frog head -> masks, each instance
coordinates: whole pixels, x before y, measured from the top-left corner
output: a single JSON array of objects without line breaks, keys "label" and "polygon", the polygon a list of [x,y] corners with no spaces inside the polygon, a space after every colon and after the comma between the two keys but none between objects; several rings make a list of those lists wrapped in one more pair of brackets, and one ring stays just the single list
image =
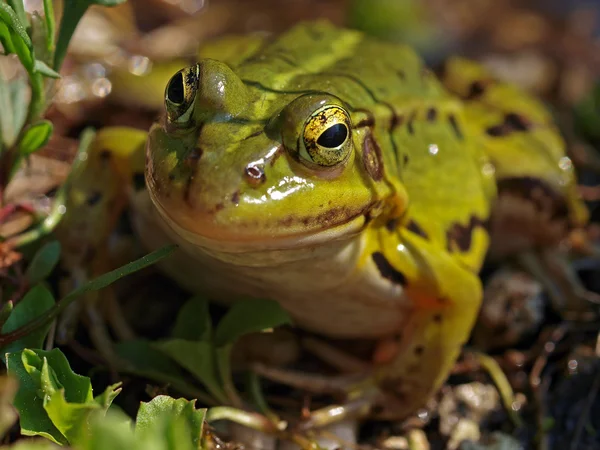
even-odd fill
[{"label": "frog head", "polygon": [[[394,189],[384,178],[381,150],[369,137],[369,128],[356,126],[358,120],[364,120],[364,112],[354,113],[340,98],[323,91],[290,92],[267,89],[253,82],[245,82],[227,64],[211,59],[205,59],[192,66],[181,70],[172,77],[165,90],[166,113],[162,122],[153,126],[148,139],[146,178],[151,197],[161,215],[175,232],[186,241],[204,247],[215,246],[232,250],[304,246],[357,233],[375,216],[383,211],[386,198],[398,198],[399,187]],[[396,200],[395,209],[402,202]]]}]

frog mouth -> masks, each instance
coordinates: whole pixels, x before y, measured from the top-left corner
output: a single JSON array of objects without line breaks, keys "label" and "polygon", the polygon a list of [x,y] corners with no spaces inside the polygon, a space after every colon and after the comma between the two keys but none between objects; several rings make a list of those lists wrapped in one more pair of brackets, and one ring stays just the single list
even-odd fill
[{"label": "frog mouth", "polygon": [[228,253],[241,253],[262,251],[285,250],[296,249],[319,246],[329,242],[351,239],[362,231],[368,223],[370,219],[368,212],[373,208],[373,204],[369,205],[343,217],[336,221],[332,221],[326,226],[300,232],[296,231],[277,233],[261,233],[247,234],[237,233],[233,230],[228,231],[215,225],[207,226],[186,227],[170,213],[164,207],[151,193],[152,200],[160,218],[161,225],[180,246],[211,250]]}]

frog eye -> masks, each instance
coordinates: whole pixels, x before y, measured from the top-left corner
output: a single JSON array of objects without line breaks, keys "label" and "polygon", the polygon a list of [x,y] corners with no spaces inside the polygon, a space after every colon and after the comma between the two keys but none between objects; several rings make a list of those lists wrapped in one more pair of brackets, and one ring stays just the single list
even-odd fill
[{"label": "frog eye", "polygon": [[348,113],[341,107],[337,105],[327,105],[314,112],[309,118],[305,124],[303,132],[303,142],[304,146],[300,150],[299,154],[304,159],[319,166],[328,167],[335,166],[346,161],[352,149],[350,135],[350,119]]},{"label": "frog eye", "polygon": [[169,122],[181,125],[185,125],[189,123],[193,113],[196,96],[198,90],[199,74],[198,64],[178,71],[169,81],[165,91],[165,105]]}]

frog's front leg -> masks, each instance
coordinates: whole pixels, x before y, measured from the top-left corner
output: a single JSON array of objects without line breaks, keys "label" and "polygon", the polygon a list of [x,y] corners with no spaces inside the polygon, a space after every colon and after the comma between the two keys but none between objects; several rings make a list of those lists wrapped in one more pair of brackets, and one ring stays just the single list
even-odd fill
[{"label": "frog's front leg", "polygon": [[[356,279],[370,281],[378,292],[389,292],[403,311],[402,324],[393,335],[383,337],[376,348],[368,371],[357,382],[355,376],[327,377],[314,377],[283,370],[259,367],[260,375],[307,390],[340,394],[340,387],[347,395],[347,403],[314,412],[308,423],[322,426],[357,412],[366,413],[365,404],[382,407],[382,417],[404,418],[424,404],[446,379],[471,331],[477,316],[482,296],[481,283],[475,270],[457,260],[454,255],[436,243],[404,227],[393,230],[375,227],[365,235],[361,262],[357,268]],[[473,240],[487,239],[483,230],[474,230]],[[380,314],[390,314],[385,309]]]},{"label": "frog's front leg", "polygon": [[[67,292],[91,279],[114,268],[109,250],[108,239],[127,203],[127,189],[133,174],[138,171],[143,171],[145,132],[127,128],[115,127],[100,130],[85,153],[78,155],[82,162],[71,175],[67,185],[66,213],[55,232],[62,245],[62,265],[70,274],[70,278],[63,283],[62,288]],[[107,315],[113,329],[118,336],[129,337],[133,334],[118,316],[119,309],[112,292],[106,290],[101,293],[89,293],[83,303],[78,302],[62,316],[58,334],[59,340],[65,341],[69,339],[74,324],[84,311],[93,341],[107,359],[113,358],[110,338],[103,321],[98,318],[105,316],[100,310],[113,311]]]},{"label": "frog's front leg", "polygon": [[482,286],[476,271],[458,262],[452,254],[407,229],[401,229],[396,240],[391,238],[395,251],[383,250],[382,254],[389,257],[387,270],[405,274],[405,294],[411,305],[404,327],[398,331],[394,344],[390,347],[390,338],[384,339],[374,355],[376,366],[374,378],[386,395],[389,407],[385,415],[402,416],[420,407],[445,381],[469,336],[478,314],[482,296]]}]

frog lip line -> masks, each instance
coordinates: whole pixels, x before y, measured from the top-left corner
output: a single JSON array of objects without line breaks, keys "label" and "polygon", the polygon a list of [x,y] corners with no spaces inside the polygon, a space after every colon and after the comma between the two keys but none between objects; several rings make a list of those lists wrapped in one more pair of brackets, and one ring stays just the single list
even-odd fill
[{"label": "frog lip line", "polygon": [[157,211],[162,218],[162,222],[183,240],[198,247],[213,248],[232,253],[241,253],[259,250],[282,250],[294,248],[299,248],[317,245],[341,237],[351,237],[359,233],[367,223],[364,215],[370,208],[356,213],[345,220],[315,232],[293,233],[278,236],[266,235],[261,238],[253,237],[236,240],[230,239],[219,239],[211,238],[189,230],[179,225],[151,194],[151,197]]}]

